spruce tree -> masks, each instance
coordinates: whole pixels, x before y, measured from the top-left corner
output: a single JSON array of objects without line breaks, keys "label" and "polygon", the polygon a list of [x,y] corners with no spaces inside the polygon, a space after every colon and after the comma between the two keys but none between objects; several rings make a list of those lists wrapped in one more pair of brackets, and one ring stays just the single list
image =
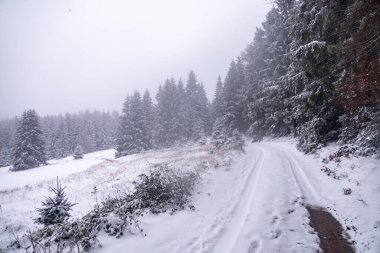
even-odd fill
[{"label": "spruce tree", "polygon": [[190,113],[191,113],[189,101],[182,80],[179,80],[177,84],[177,91],[176,95],[179,107],[178,110],[179,129],[178,127],[181,142],[185,142],[189,140],[191,135],[191,130],[189,127],[190,123],[189,125]]},{"label": "spruce tree", "polygon": [[195,141],[202,137],[202,133],[209,133],[211,129],[211,124],[209,118],[209,106],[208,102],[204,88],[202,84],[198,83],[195,73],[192,70],[189,74],[186,86],[186,94],[188,106],[188,113],[187,111],[188,118],[188,122],[187,126],[189,135],[188,136],[189,140]]},{"label": "spruce tree", "polygon": [[174,79],[167,79],[164,85],[160,87],[156,97],[157,103],[157,129],[156,142],[159,147],[169,147],[179,143],[182,139],[182,124],[180,115],[181,111],[181,101],[179,97],[178,88],[176,84]]},{"label": "spruce tree", "polygon": [[154,145],[154,139],[155,133],[154,135],[155,127],[155,119],[153,103],[150,94],[148,90],[146,90],[143,96],[142,101],[142,111],[143,121],[144,129],[143,127],[144,132],[143,134],[145,135],[148,141],[147,144],[147,148],[149,149],[153,147]]},{"label": "spruce tree", "polygon": [[84,155],[84,153],[82,147],[78,144],[74,150],[74,152],[73,156],[75,160],[82,159]]},{"label": "spruce tree", "polygon": [[37,223],[42,224],[46,226],[54,224],[58,224],[63,223],[71,216],[69,212],[73,209],[71,209],[75,204],[70,203],[64,191],[66,187],[62,188],[57,176],[57,184],[56,188],[50,187],[50,190],[54,193],[54,197],[46,197],[42,204],[43,208],[38,208],[36,209],[40,216],[34,221]]},{"label": "spruce tree", "polygon": [[0,149],[0,167],[2,167],[10,165],[12,161],[11,158],[11,152],[9,148],[8,147],[4,147]]},{"label": "spruce tree", "polygon": [[201,82],[197,87],[197,102],[198,112],[199,118],[202,123],[203,127],[203,130],[205,134],[210,135],[212,128],[211,116],[211,112],[210,108],[211,106],[207,98],[205,89],[203,84]]},{"label": "spruce tree", "polygon": [[12,170],[16,171],[20,170],[24,170],[37,167],[43,165],[47,164],[46,160],[45,151],[45,144],[43,140],[42,132],[39,123],[39,119],[37,113],[33,110],[26,110],[23,114],[17,130],[17,134],[14,152],[13,157],[13,165]]},{"label": "spruce tree", "polygon": [[222,80],[220,76],[218,76],[216,87],[214,95],[214,98],[211,105],[211,115],[212,125],[213,125],[217,118],[222,117],[224,114],[225,105],[224,107],[223,87],[223,83]]},{"label": "spruce tree", "polygon": [[117,141],[117,149],[116,157],[124,156],[137,153],[149,149],[151,141],[147,135],[147,131],[144,119],[142,103],[141,99],[141,95],[136,91],[133,96],[127,98],[124,104],[123,113],[121,120],[119,131],[119,135]]},{"label": "spruce tree", "polygon": [[231,62],[230,67],[224,82],[224,89],[223,93],[225,101],[225,109],[223,117],[225,117],[225,124],[234,129],[238,129],[240,131],[246,131],[246,122],[243,116],[244,107],[243,103],[244,101],[243,97],[243,93],[245,85],[245,78],[244,67],[241,58],[239,57],[236,64],[235,60]]}]

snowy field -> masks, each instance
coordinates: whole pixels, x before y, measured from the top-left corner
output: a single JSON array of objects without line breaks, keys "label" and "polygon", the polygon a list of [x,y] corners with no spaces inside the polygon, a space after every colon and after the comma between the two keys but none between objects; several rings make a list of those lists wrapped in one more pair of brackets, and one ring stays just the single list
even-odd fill
[{"label": "snowy field", "polygon": [[[244,154],[234,154],[222,152],[210,152],[210,146],[191,146],[146,152],[117,159],[113,159],[114,150],[107,150],[86,155],[83,160],[75,161],[70,158],[52,161],[50,165],[28,171],[8,172],[7,168],[0,168],[0,248],[4,248],[9,240],[9,231],[20,233],[37,226],[32,222],[36,215],[35,209],[49,192],[47,187],[54,185],[56,176],[60,177],[70,199],[79,204],[73,207],[72,217],[81,217],[91,210],[95,203],[115,191],[128,189],[133,181],[153,163],[167,162],[183,170],[196,170],[200,172],[202,180],[194,196],[195,211],[185,210],[173,214],[145,215],[141,219],[141,225],[148,236],[144,237],[139,234],[126,234],[118,240],[101,232],[99,239],[104,247],[95,249],[92,252],[143,252],[227,252],[316,252],[319,248],[317,235],[310,226],[305,204],[315,205],[327,208],[343,226],[354,243],[357,252],[379,252],[380,246],[380,161],[368,158],[345,158],[323,159],[333,152],[337,151],[338,147],[330,146],[313,155],[305,155],[296,149],[294,143],[287,139],[273,141],[269,140],[258,143],[249,143]],[[344,195],[343,189],[351,188],[352,194]],[[325,172],[327,167],[330,172],[330,176]]]},{"label": "snowy field", "polygon": [[12,173],[9,172],[9,167],[4,167],[0,168],[0,191],[13,190],[17,188],[21,188],[26,186],[29,184],[40,184],[45,181],[54,179],[58,176],[59,177],[65,177],[72,174],[80,172],[87,169],[92,166],[98,164],[103,161],[114,158],[115,150],[107,150],[91,153],[86,155],[85,159],[79,160],[75,160],[71,157],[55,160],[50,160],[48,165],[33,169],[20,172]]}]

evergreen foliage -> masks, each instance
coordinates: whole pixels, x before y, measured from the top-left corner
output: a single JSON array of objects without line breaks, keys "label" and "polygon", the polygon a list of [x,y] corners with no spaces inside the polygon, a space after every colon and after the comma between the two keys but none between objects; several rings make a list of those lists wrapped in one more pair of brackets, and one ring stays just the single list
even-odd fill
[{"label": "evergreen foliage", "polygon": [[140,93],[136,91],[133,96],[127,96],[127,97],[124,103],[123,113],[120,120],[120,124],[118,136],[117,141],[117,149],[116,157],[119,157],[132,154],[138,153],[142,151],[147,150],[150,146],[150,140],[148,134],[147,126],[143,112],[143,106]]},{"label": "evergreen foliage", "polygon": [[[229,133],[233,128],[243,132],[248,129],[247,133],[254,140],[259,140],[265,136],[280,136],[291,135],[298,138],[298,148],[306,152],[312,152],[332,140],[353,145],[353,152],[363,155],[379,153],[379,134],[380,88],[378,75],[380,71],[379,54],[379,46],[380,4],[375,0],[341,1],[311,1],[275,0],[275,6],[269,11],[261,28],[257,28],[253,41],[231,65],[221,90],[219,81],[213,104],[213,120],[220,119],[215,122],[213,135],[215,140],[223,140],[221,133]],[[217,113],[221,105],[225,106],[222,114]]]},{"label": "evergreen foliage", "polygon": [[214,124],[214,125],[211,138],[211,142],[216,148],[221,149],[219,148],[224,148],[232,150],[244,151],[244,141],[241,133],[236,129],[234,129],[230,126],[225,121],[226,118],[222,117],[218,117]]},{"label": "evergreen foliage", "polygon": [[74,152],[73,156],[75,160],[82,159],[83,159],[84,153],[82,147],[78,144],[74,150]]},{"label": "evergreen foliage", "polygon": [[214,124],[212,134],[212,139],[211,141],[213,145],[217,148],[220,148],[229,144],[229,138],[232,133],[232,129],[228,128],[225,123],[223,118],[222,117],[218,117],[220,118],[217,118]]},{"label": "evergreen foliage", "polygon": [[198,83],[195,73],[192,70],[189,74],[186,86],[186,94],[188,105],[188,126],[189,136],[190,140],[196,141],[200,138],[206,133],[209,133],[211,129],[210,121],[209,108],[208,102],[204,88],[202,84]]},{"label": "evergreen foliage", "polygon": [[211,105],[211,118],[212,124],[214,124],[217,118],[222,117],[224,113],[224,107],[223,88],[223,83],[221,77],[219,76],[217,80],[216,87],[214,95],[214,98]]},{"label": "evergreen foliage", "polygon": [[42,224],[46,226],[54,224],[60,224],[65,222],[70,216],[69,212],[71,211],[71,207],[75,205],[69,202],[64,191],[66,187],[62,188],[57,177],[57,184],[56,188],[50,187],[50,190],[54,193],[54,197],[46,197],[45,201],[42,202],[42,208],[38,208],[36,209],[40,216],[34,221],[37,223]]},{"label": "evergreen foliage", "polygon": [[5,147],[0,150],[0,167],[3,167],[8,165],[11,164],[12,160],[11,156],[11,151],[6,147]]},{"label": "evergreen foliage", "polygon": [[[274,7],[267,13],[266,18],[261,27],[256,29],[253,40],[237,58],[231,62],[225,79],[218,78],[214,99],[211,104],[208,102],[203,84],[198,81],[194,71],[190,72],[185,84],[172,78],[167,79],[159,88],[155,98],[158,103],[154,104],[147,90],[142,98],[136,93],[125,100],[122,116],[87,112],[77,115],[69,115],[43,118],[42,123],[48,158],[59,158],[73,153],[76,144],[80,144],[86,152],[117,146],[117,157],[153,148],[169,147],[188,142],[204,141],[205,136],[212,135],[216,145],[229,142],[235,129],[241,134],[247,134],[254,140],[260,140],[265,136],[277,137],[290,135],[298,139],[298,148],[306,152],[311,152],[331,141],[352,145],[352,152],[362,155],[369,155],[379,153],[379,129],[380,95],[379,74],[380,70],[379,51],[380,4],[376,0],[318,1],[273,0]],[[16,120],[0,122],[0,152],[7,153],[14,145],[15,129],[11,126]],[[8,164],[7,156],[3,155],[0,164]]]},{"label": "evergreen foliage", "polygon": [[[118,113],[114,112],[112,113],[95,111],[93,112],[86,111],[78,113],[53,116],[44,116],[39,119],[42,133],[42,138],[45,143],[45,151],[47,159],[57,159],[69,156],[74,153],[74,149],[78,143],[86,153],[101,150],[112,148],[115,142],[117,126],[119,124]],[[0,120],[0,150],[5,149],[3,152],[12,152],[15,146],[17,126],[19,120],[16,118]],[[0,156],[3,166],[11,165],[13,160],[5,159],[6,157]]]},{"label": "evergreen foliage", "polygon": [[154,139],[155,133],[154,135],[155,129],[155,116],[153,103],[150,94],[148,90],[146,90],[143,96],[142,101],[143,124],[145,126],[143,130],[144,130],[144,133],[143,133],[146,137],[148,141],[147,142],[147,148],[149,149],[153,147],[154,145]]},{"label": "evergreen foliage", "polygon": [[148,173],[140,175],[138,180],[134,182],[135,190],[131,192],[116,192],[106,198],[92,210],[82,218],[70,220],[67,219],[69,216],[68,212],[74,204],[68,202],[63,190],[57,181],[57,188],[52,188],[56,194],[56,198],[48,198],[45,202],[47,207],[39,209],[40,217],[35,221],[45,225],[43,228],[32,231],[28,231],[21,237],[16,237],[11,241],[7,247],[8,250],[18,250],[22,249],[26,252],[56,252],[60,253],[67,252],[77,252],[88,251],[96,245],[100,245],[97,237],[100,231],[104,231],[108,235],[118,238],[122,236],[127,229],[130,233],[138,232],[145,236],[144,231],[140,226],[139,218],[147,212],[156,214],[169,211],[171,215],[178,211],[187,208],[194,210],[191,198],[195,187],[199,179],[198,172],[182,172],[180,168],[172,168],[167,164],[154,164]]},{"label": "evergreen foliage", "polygon": [[24,170],[37,167],[46,164],[45,148],[45,144],[43,140],[42,133],[39,123],[39,119],[37,113],[33,110],[28,110],[23,113],[22,117],[17,129],[17,134],[13,157],[13,167],[10,169],[14,171]]},{"label": "evergreen foliage", "polygon": [[157,129],[156,142],[158,147],[169,147],[177,144],[183,140],[183,134],[186,130],[185,129],[185,124],[184,119],[182,114],[183,104],[183,98],[178,86],[176,84],[174,79],[167,79],[164,85],[160,87],[160,88],[156,96],[157,104]]}]

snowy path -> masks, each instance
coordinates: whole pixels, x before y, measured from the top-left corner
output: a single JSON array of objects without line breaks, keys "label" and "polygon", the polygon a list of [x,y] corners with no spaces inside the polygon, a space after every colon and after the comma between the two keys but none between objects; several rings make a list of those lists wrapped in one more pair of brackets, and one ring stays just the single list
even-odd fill
[{"label": "snowy path", "polygon": [[247,152],[247,156],[257,153],[259,162],[252,165],[248,181],[243,190],[242,196],[237,205],[237,212],[232,213],[231,218],[224,224],[225,230],[211,252],[258,252],[262,249],[267,252],[274,252],[278,251],[285,252],[313,252],[316,246],[315,242],[316,237],[310,233],[305,211],[300,203],[318,204],[320,199],[313,185],[310,181],[305,171],[298,163],[296,159],[289,150],[272,143],[253,144]]},{"label": "snowy path", "polygon": [[310,161],[288,149],[289,146],[282,146],[274,142],[248,144],[245,154],[239,158],[229,169],[220,169],[209,175],[208,183],[204,184],[199,195],[195,196],[195,204],[197,209],[195,212],[185,211],[173,215],[147,216],[142,221],[142,226],[146,228],[147,237],[130,236],[118,241],[106,237],[102,238],[105,247],[100,252],[118,252],[127,248],[132,252],[213,252],[217,253],[242,252],[315,252],[318,247],[318,239],[308,224],[309,220],[303,204],[319,204],[321,199],[316,190],[316,186],[309,175],[309,170],[314,169],[310,165]]}]

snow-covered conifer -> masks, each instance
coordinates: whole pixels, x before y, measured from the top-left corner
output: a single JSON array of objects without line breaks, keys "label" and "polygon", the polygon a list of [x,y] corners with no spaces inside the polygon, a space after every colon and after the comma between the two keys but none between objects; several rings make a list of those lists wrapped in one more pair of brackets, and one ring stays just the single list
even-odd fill
[{"label": "snow-covered conifer", "polygon": [[142,101],[142,106],[143,122],[144,128],[142,129],[146,132],[142,133],[146,136],[147,142],[147,148],[149,149],[153,147],[154,145],[154,141],[155,121],[154,108],[152,100],[150,94],[148,90],[146,90],[143,96]]},{"label": "snow-covered conifer", "polygon": [[33,110],[28,110],[23,113],[22,118],[19,124],[17,131],[17,135],[13,157],[13,165],[12,170],[16,171],[19,170],[24,170],[40,166],[46,164],[45,148],[45,144],[43,140],[42,132],[39,123],[39,119],[36,112]]},{"label": "snow-covered conifer", "polygon": [[82,159],[84,155],[83,148],[78,144],[74,150],[74,152],[73,156],[75,160],[80,159]]},{"label": "snow-covered conifer", "polygon": [[75,205],[70,202],[66,196],[65,191],[66,186],[62,188],[57,177],[57,184],[56,188],[50,187],[50,190],[54,193],[54,197],[46,197],[45,201],[41,202],[43,207],[36,209],[39,215],[35,222],[47,226],[52,224],[63,223],[71,216],[69,212],[71,211],[71,207]]},{"label": "snow-covered conifer", "polygon": [[117,149],[116,157],[118,157],[137,153],[149,149],[150,145],[150,141],[145,124],[142,104],[141,97],[140,93],[136,91],[133,96],[127,98],[124,104],[123,113],[121,117],[120,124],[119,133],[117,141]]}]

